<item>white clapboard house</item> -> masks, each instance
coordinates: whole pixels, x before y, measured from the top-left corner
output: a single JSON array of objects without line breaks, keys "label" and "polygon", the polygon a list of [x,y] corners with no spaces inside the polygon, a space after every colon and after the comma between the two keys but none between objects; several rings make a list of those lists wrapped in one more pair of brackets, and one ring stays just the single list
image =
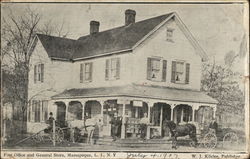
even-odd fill
[{"label": "white clapboard house", "polygon": [[[27,121],[28,132],[33,133],[37,132],[45,127],[49,112],[53,112],[55,118],[59,121],[67,121],[82,120],[87,115],[93,118],[97,116],[101,116],[101,121],[100,136],[111,136],[111,130],[110,122],[112,114],[117,113],[122,119],[121,138],[138,137],[138,121],[142,118],[144,113],[147,113],[150,122],[149,131],[146,138],[151,138],[153,132],[158,131],[159,135],[165,136],[162,132],[162,124],[165,119],[172,120],[178,124],[192,122],[202,124],[206,121],[206,116],[215,115],[216,105],[217,101],[200,91],[201,83],[201,78],[202,62],[207,60],[207,56],[178,15],[174,12],[140,21],[135,21],[136,12],[133,10],[125,10],[125,21],[124,25],[104,31],[99,31],[100,23],[96,21],[90,21],[90,34],[80,37],[76,40],[45,35],[41,34],[37,34],[30,50],[32,54],[30,62],[29,85],[28,91],[30,102],[27,113],[28,118]],[[205,115],[206,110],[211,110],[212,113]]]}]

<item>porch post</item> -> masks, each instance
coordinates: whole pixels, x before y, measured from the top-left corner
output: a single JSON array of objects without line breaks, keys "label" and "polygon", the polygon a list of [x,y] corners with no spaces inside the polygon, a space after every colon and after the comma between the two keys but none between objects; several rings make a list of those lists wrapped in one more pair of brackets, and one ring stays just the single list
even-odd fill
[{"label": "porch post", "polygon": [[216,116],[216,107],[213,107],[213,117],[215,120]]},{"label": "porch post", "polygon": [[80,102],[82,105],[82,120],[84,120],[85,116],[85,105],[87,101],[83,100],[80,100]]},{"label": "porch post", "polygon": [[174,121],[174,117],[173,119],[174,114],[174,110],[175,104],[170,104],[171,108],[171,121]]},{"label": "porch post", "polygon": [[125,127],[125,106],[126,106],[124,101],[123,105],[122,118],[122,126],[121,131],[122,129],[121,134],[121,139],[125,139],[125,130],[126,132]]},{"label": "porch post", "polygon": [[183,122],[183,118],[184,110],[182,106],[181,113],[181,124]]},{"label": "porch post", "polygon": [[126,125],[125,121],[126,117],[125,116],[125,110],[126,104],[130,103],[131,102],[125,99],[119,99],[118,101],[117,99],[117,104],[122,104],[122,109],[123,107],[122,112],[122,120],[121,135],[121,139],[125,139],[126,134],[126,130],[125,123]]},{"label": "porch post", "polygon": [[67,122],[68,118],[68,109],[70,101],[64,101],[65,105],[66,105],[65,114],[65,119]]},{"label": "porch post", "polygon": [[[160,127],[162,131],[162,125],[163,113],[163,105],[161,105],[160,119]],[[160,136],[162,136],[162,132],[161,130],[160,132]]]},{"label": "porch post", "polygon": [[195,116],[195,109],[193,105],[192,107],[192,122],[194,122]]},{"label": "porch post", "polygon": [[138,118],[138,107],[135,107],[135,118]]},{"label": "porch post", "polygon": [[[154,102],[153,101],[149,101],[147,102],[148,106],[148,120],[151,125],[152,123],[150,122],[151,114],[151,109],[154,105]],[[150,125],[148,125],[147,128],[146,139],[150,139]]]}]

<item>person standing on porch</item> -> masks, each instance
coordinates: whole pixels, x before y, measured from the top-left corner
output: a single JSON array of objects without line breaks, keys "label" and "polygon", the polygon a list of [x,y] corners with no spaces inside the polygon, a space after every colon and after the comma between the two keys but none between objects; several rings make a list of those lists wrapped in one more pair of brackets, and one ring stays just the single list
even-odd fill
[{"label": "person standing on porch", "polygon": [[114,113],[114,115],[111,120],[110,122],[111,126],[111,136],[113,137],[113,141],[114,141],[118,138],[120,137],[121,133],[121,129],[122,121],[120,117],[118,117],[117,113]]},{"label": "person standing on porch", "polygon": [[147,129],[149,122],[148,116],[147,113],[144,113],[143,119],[142,117],[140,121],[139,123],[140,123],[141,137],[144,141],[146,138],[147,133]]}]

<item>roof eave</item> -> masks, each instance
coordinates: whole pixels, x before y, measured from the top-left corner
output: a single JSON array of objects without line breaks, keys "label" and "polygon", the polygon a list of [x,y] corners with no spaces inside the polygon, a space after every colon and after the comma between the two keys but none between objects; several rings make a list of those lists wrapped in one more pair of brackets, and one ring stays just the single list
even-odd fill
[{"label": "roof eave", "polygon": [[102,54],[91,56],[79,58],[73,58],[73,61],[76,61],[88,59],[99,57],[106,56],[114,54],[116,54],[128,52],[132,52],[134,50],[131,48],[127,49],[121,50],[105,53]]}]

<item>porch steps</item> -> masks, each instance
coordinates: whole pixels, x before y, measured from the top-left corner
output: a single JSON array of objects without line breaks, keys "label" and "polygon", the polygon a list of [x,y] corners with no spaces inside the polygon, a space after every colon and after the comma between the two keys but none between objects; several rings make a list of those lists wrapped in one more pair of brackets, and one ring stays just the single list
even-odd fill
[{"label": "porch steps", "polygon": [[167,144],[165,145],[171,144],[171,141],[170,141],[166,139],[151,139],[147,140],[135,139],[124,139],[120,140],[114,143],[118,146],[123,147],[156,147],[161,146]]},{"label": "porch steps", "polygon": [[98,139],[96,144],[101,145],[113,145],[114,142],[112,137],[106,136],[108,137],[104,136],[106,137],[99,137],[99,139]]},{"label": "porch steps", "polygon": [[99,141],[98,139],[97,144],[102,145],[110,145],[120,147],[156,147],[164,145],[168,145],[172,143],[172,141],[168,139],[151,139],[147,140],[135,139],[119,139],[115,141],[113,141],[113,139],[109,137],[108,138],[104,137],[106,138],[99,138]]}]

